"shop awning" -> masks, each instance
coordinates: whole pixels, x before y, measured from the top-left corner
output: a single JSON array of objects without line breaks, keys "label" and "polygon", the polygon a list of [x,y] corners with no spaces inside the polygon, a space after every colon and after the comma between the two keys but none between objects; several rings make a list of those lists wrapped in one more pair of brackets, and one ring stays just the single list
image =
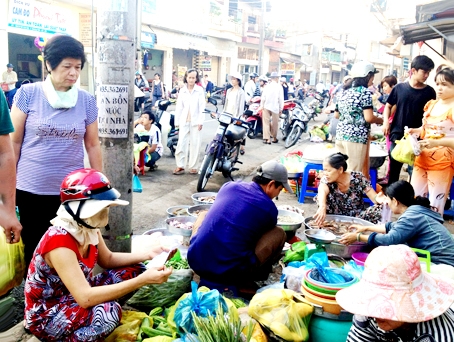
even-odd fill
[{"label": "shop awning", "polygon": [[393,36],[386,38],[378,42],[382,45],[389,47],[393,46],[396,41],[400,36],[398,35],[393,35]]},{"label": "shop awning", "polygon": [[403,44],[409,44],[416,43],[421,41],[425,41],[438,38],[444,38],[449,41],[454,41],[454,40],[447,37],[454,34],[454,18],[444,18],[442,19],[438,19],[402,26],[400,26],[400,31],[402,38]]},{"label": "shop awning", "polygon": [[146,25],[142,25],[141,34],[141,47],[143,48],[150,49],[154,48],[154,46],[157,42],[157,35]]},{"label": "shop awning", "polygon": [[280,57],[281,63],[287,63],[285,64],[291,63],[300,64],[304,64],[301,60],[301,58],[297,58],[292,56],[288,56],[282,57],[282,56]]}]

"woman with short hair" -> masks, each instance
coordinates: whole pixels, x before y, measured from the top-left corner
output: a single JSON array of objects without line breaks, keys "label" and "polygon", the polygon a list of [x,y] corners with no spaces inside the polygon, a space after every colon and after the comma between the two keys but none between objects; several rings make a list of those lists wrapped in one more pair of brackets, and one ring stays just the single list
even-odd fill
[{"label": "woman with short hair", "polygon": [[76,86],[81,71],[86,61],[83,44],[69,36],[60,35],[50,38],[43,50],[44,62],[49,74],[44,82],[25,84],[17,91],[11,113],[15,131],[11,134],[17,163],[16,203],[19,209],[23,229],[22,236],[25,246],[25,262],[29,264],[34,250],[42,236],[49,226],[49,221],[54,218],[60,203],[60,184],[68,173],[84,167],[84,145],[87,152],[89,162],[92,168],[102,170],[101,149],[98,136],[98,110],[94,96]]}]

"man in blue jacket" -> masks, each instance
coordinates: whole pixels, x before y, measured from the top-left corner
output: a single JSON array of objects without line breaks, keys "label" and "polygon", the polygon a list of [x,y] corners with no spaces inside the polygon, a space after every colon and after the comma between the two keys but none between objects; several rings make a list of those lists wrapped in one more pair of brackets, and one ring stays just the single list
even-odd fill
[{"label": "man in blue jacket", "polygon": [[198,230],[192,238],[188,253],[188,261],[191,267],[201,278],[200,285],[207,285],[211,288],[216,287],[220,288],[239,285],[248,281],[266,278],[271,269],[271,265],[278,260],[286,239],[286,233],[280,228],[276,227],[278,211],[272,199],[278,196],[283,188],[291,192],[285,167],[275,161],[268,161],[258,167],[256,175],[251,182],[230,182],[223,185],[218,194],[214,203],[206,215]]}]

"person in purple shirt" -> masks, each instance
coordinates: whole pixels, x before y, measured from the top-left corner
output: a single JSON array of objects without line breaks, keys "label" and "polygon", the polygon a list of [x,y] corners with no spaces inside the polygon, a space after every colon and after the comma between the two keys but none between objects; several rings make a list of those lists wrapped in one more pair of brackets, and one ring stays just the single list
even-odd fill
[{"label": "person in purple shirt", "polygon": [[257,173],[251,182],[230,182],[223,185],[216,197],[215,201],[192,238],[188,253],[188,261],[191,267],[201,278],[200,286],[207,285],[211,288],[223,288],[231,286],[239,286],[252,280],[258,280],[269,273],[272,265],[279,257],[286,239],[286,234],[281,228],[276,227],[278,211],[272,199],[278,196],[283,187],[291,193],[286,167],[274,161],[268,161],[258,167]]}]

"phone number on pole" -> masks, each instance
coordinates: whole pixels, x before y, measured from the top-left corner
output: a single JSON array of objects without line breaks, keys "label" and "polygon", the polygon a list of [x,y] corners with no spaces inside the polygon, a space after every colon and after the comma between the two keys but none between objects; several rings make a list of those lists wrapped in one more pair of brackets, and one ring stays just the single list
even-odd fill
[{"label": "phone number on pole", "polygon": [[98,120],[99,136],[109,138],[128,138],[128,101],[129,87],[124,85],[98,85],[98,91],[97,104],[99,109]]}]

